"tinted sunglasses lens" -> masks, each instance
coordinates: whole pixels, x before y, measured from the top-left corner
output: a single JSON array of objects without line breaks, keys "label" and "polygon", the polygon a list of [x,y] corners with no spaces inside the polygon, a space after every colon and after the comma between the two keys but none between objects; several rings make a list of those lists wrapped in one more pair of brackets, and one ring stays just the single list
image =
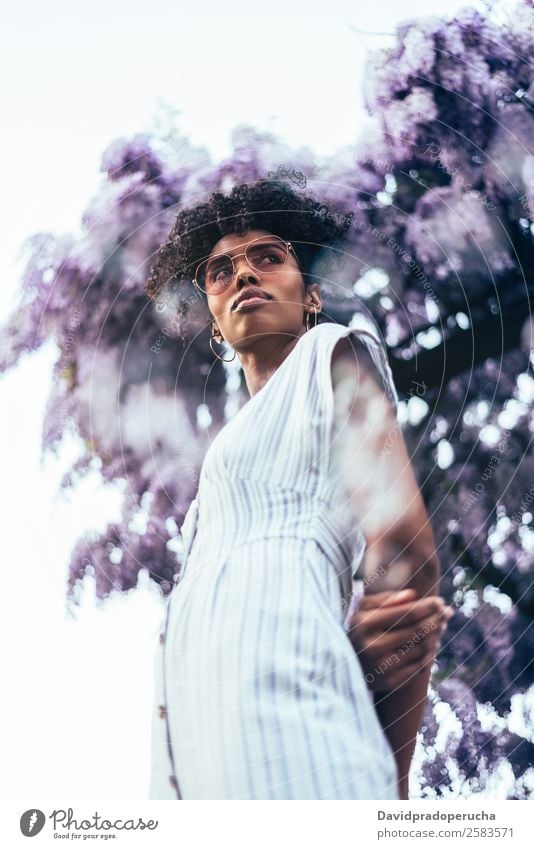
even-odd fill
[{"label": "tinted sunglasses lens", "polygon": [[196,278],[198,284],[202,290],[208,293],[216,293],[222,291],[231,281],[233,274],[233,266],[231,258],[227,255],[211,258],[204,261],[197,267]]},{"label": "tinted sunglasses lens", "polygon": [[286,262],[288,250],[286,244],[280,240],[269,240],[271,241],[255,242],[251,243],[247,248],[246,255],[249,264],[258,270],[264,272],[274,271]]}]

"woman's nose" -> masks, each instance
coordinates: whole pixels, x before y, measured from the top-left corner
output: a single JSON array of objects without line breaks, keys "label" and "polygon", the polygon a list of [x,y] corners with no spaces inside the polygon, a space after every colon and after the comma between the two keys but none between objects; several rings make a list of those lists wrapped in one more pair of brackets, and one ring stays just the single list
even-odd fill
[{"label": "woman's nose", "polygon": [[240,289],[245,281],[253,282],[257,282],[259,278],[256,271],[252,268],[245,257],[241,257],[234,261],[235,286]]}]

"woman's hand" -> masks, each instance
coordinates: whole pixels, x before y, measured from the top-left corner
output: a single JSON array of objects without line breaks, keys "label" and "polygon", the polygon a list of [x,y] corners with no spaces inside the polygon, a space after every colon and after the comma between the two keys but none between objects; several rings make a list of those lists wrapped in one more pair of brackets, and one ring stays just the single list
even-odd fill
[{"label": "woman's hand", "polygon": [[359,657],[369,688],[375,692],[392,691],[405,682],[422,667],[433,662],[439,647],[441,636],[453,611],[439,596],[428,596],[418,599],[414,588],[397,592],[382,592],[363,596],[360,605],[349,621],[348,636]]}]

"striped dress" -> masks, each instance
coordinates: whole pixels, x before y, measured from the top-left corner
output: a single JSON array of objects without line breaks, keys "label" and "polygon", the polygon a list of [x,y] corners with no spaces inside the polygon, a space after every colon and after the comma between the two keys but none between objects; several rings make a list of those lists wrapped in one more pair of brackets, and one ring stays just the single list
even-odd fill
[{"label": "striped dress", "polygon": [[352,332],[365,342],[393,403],[398,401],[383,347],[370,333],[327,322],[304,334],[268,381],[217,434],[204,457],[197,496],[186,514],[181,530],[185,551],[180,576],[168,599],[164,627],[155,656],[155,698],[152,725],[152,769],[149,796],[153,799],[398,799],[394,757],[376,715],[373,700],[345,629],[354,576],[364,554],[365,540],[330,465],[330,446],[334,431],[331,357],[336,341]]}]

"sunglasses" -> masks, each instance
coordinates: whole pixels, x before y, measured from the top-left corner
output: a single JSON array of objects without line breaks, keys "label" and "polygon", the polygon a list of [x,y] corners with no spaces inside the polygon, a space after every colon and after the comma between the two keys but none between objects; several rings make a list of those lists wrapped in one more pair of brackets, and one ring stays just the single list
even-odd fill
[{"label": "sunglasses", "polygon": [[234,279],[236,271],[234,259],[243,255],[252,269],[263,274],[277,271],[285,265],[290,251],[301,267],[292,244],[277,237],[260,237],[251,241],[243,252],[232,257],[227,254],[219,254],[211,256],[199,263],[196,269],[193,282],[203,293],[210,295],[215,295],[221,293],[230,286]]}]

